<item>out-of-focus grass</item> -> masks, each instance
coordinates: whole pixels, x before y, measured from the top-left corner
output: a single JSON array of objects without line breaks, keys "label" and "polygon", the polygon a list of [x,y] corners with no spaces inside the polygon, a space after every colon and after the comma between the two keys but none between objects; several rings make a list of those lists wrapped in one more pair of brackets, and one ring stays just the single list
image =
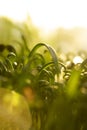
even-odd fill
[{"label": "out-of-focus grass", "polygon": [[[30,26],[25,23],[21,24],[22,25],[11,23],[8,20],[4,19],[6,23],[2,22],[3,24],[1,32],[0,55],[0,87],[8,88],[8,89],[16,91],[21,94],[24,95],[28,103],[32,116],[32,129],[37,130],[54,130],[52,129],[59,130],[86,130],[87,126],[87,104],[86,106],[87,98],[87,61],[86,56],[87,58],[87,53],[84,51],[72,52],[66,54],[61,51],[57,52],[55,51],[60,49],[60,47],[55,49],[52,46],[45,43],[39,43],[34,46],[35,45],[29,45],[32,44],[33,38],[39,33],[33,32],[36,34],[32,35],[32,29],[33,31],[32,27],[30,32],[27,27]],[[63,38],[62,35],[63,32],[61,32],[61,35],[58,35],[58,40],[56,36],[55,44],[58,46],[61,42],[63,40],[73,44],[74,41],[72,36],[70,34],[68,39],[68,34],[64,33]],[[14,34],[13,36],[13,31],[15,28]],[[16,35],[18,31],[18,35],[16,37]],[[59,43],[57,44],[56,39]],[[2,34],[3,31],[3,36]]]}]

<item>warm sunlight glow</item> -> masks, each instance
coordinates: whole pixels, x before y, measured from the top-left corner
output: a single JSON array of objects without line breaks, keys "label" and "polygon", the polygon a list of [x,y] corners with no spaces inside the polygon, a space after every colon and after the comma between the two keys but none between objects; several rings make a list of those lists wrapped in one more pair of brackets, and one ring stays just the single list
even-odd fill
[{"label": "warm sunlight glow", "polygon": [[0,1],[0,16],[6,16],[14,20],[21,21],[25,20],[26,19],[27,11],[26,7],[27,3],[26,2],[28,1],[24,0],[2,0],[4,1]]},{"label": "warm sunlight glow", "polygon": [[47,32],[52,30],[58,27],[70,28],[78,26],[85,27],[87,27],[87,13],[86,0],[60,0],[62,1],[56,0],[4,0],[0,2],[0,15],[8,16],[13,19],[20,21],[26,19],[27,15],[30,15],[34,24],[38,27],[45,30]]},{"label": "warm sunlight glow", "polygon": [[82,63],[83,61],[83,60],[80,56],[76,56],[73,60],[74,64]]}]

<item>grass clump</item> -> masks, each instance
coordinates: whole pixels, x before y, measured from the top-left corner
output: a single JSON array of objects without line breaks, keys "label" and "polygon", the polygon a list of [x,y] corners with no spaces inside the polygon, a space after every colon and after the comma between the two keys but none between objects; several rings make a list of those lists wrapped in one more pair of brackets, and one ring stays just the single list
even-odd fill
[{"label": "grass clump", "polygon": [[[87,55],[85,52],[76,54],[69,54],[65,55],[65,58],[61,57],[62,54],[58,55],[60,54],[54,50],[53,47],[47,44],[43,43],[39,43],[30,49],[26,46],[28,45],[26,41],[25,35],[21,35],[23,42],[21,45],[20,42],[15,40],[14,46],[13,44],[6,44],[6,45],[2,43],[0,45],[0,87],[11,90],[23,95],[26,99],[28,103],[31,112],[32,118],[32,124],[31,129],[36,130],[54,130],[52,129],[59,130],[86,130],[87,128],[87,59]],[[83,56],[84,53],[84,58]],[[77,59],[79,58],[80,60]]]}]

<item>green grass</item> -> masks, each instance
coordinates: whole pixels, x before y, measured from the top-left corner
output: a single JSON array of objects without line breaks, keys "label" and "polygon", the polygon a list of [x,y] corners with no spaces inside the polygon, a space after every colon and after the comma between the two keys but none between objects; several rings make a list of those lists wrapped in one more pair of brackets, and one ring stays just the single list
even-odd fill
[{"label": "green grass", "polygon": [[[44,43],[40,43],[36,44],[31,50],[28,46],[28,43],[29,39],[24,36],[25,32],[21,32],[20,38],[21,40],[16,39],[16,40],[10,36],[5,37],[9,37],[7,41],[9,42],[10,38],[11,37],[11,44],[9,43],[3,43],[3,39],[5,40],[5,38],[4,38],[2,39],[2,43],[0,45],[0,87],[7,88],[11,90],[13,90],[25,96],[26,99],[30,108],[32,117],[32,126],[31,130],[82,130],[86,130],[87,128],[87,59],[87,55],[85,52],[76,54],[73,53],[64,55],[65,59],[60,57],[63,55],[58,53],[52,46]],[[75,64],[73,59],[77,56],[79,56],[84,60],[82,61],[84,62]],[[24,31],[20,29],[17,27],[20,31]],[[3,31],[3,38],[5,36]]]},{"label": "green grass", "polygon": [[[36,45],[30,50],[27,49],[27,53],[22,53],[19,56],[14,47],[10,50],[7,48],[0,45],[0,87],[7,88],[14,90],[21,94],[25,96],[29,104],[31,111],[33,123],[32,126],[34,127],[31,129],[40,130],[54,130],[52,129],[59,130],[86,130],[87,126],[87,88],[86,90],[87,84],[87,80],[86,82],[87,76],[87,60],[84,58],[82,63],[78,64],[74,64],[71,59],[70,61],[72,65],[70,66],[66,65],[68,60],[66,56],[66,61],[64,61],[59,57],[58,57],[57,53],[50,45],[43,43],[39,43]],[[31,95],[31,102],[30,100],[28,96],[30,96],[23,93],[26,88],[32,91]],[[26,48],[22,51],[26,51]],[[33,95],[34,98],[32,98]]]}]

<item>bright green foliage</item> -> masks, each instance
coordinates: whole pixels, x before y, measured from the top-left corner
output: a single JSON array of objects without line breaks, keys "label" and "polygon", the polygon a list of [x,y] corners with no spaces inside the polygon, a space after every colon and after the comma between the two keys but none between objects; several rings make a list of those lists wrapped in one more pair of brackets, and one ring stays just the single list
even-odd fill
[{"label": "bright green foliage", "polygon": [[80,70],[72,70],[71,76],[69,80],[68,79],[67,88],[67,93],[70,98],[72,98],[76,96],[77,96],[79,83],[80,81],[79,82],[80,78],[80,72],[81,74]]},{"label": "bright green foliage", "polygon": [[[16,43],[12,42],[15,45],[11,44],[0,44],[0,87],[7,88],[11,90],[17,91],[19,93],[25,96],[28,102],[31,111],[32,117],[32,128],[30,129],[37,130],[54,130],[52,129],[59,130],[86,130],[87,128],[87,75],[87,56],[86,52],[82,63],[74,63],[73,59],[74,59],[75,55],[73,53],[72,58],[69,58],[70,54],[66,55],[66,60],[63,60],[54,49],[50,45],[43,43],[39,43],[37,44],[31,49],[27,47],[28,43],[27,44],[28,40],[27,40],[25,35],[22,35],[22,44],[20,41],[16,41]],[[81,57],[80,53],[77,54]],[[22,31],[20,28],[20,32]]]}]

